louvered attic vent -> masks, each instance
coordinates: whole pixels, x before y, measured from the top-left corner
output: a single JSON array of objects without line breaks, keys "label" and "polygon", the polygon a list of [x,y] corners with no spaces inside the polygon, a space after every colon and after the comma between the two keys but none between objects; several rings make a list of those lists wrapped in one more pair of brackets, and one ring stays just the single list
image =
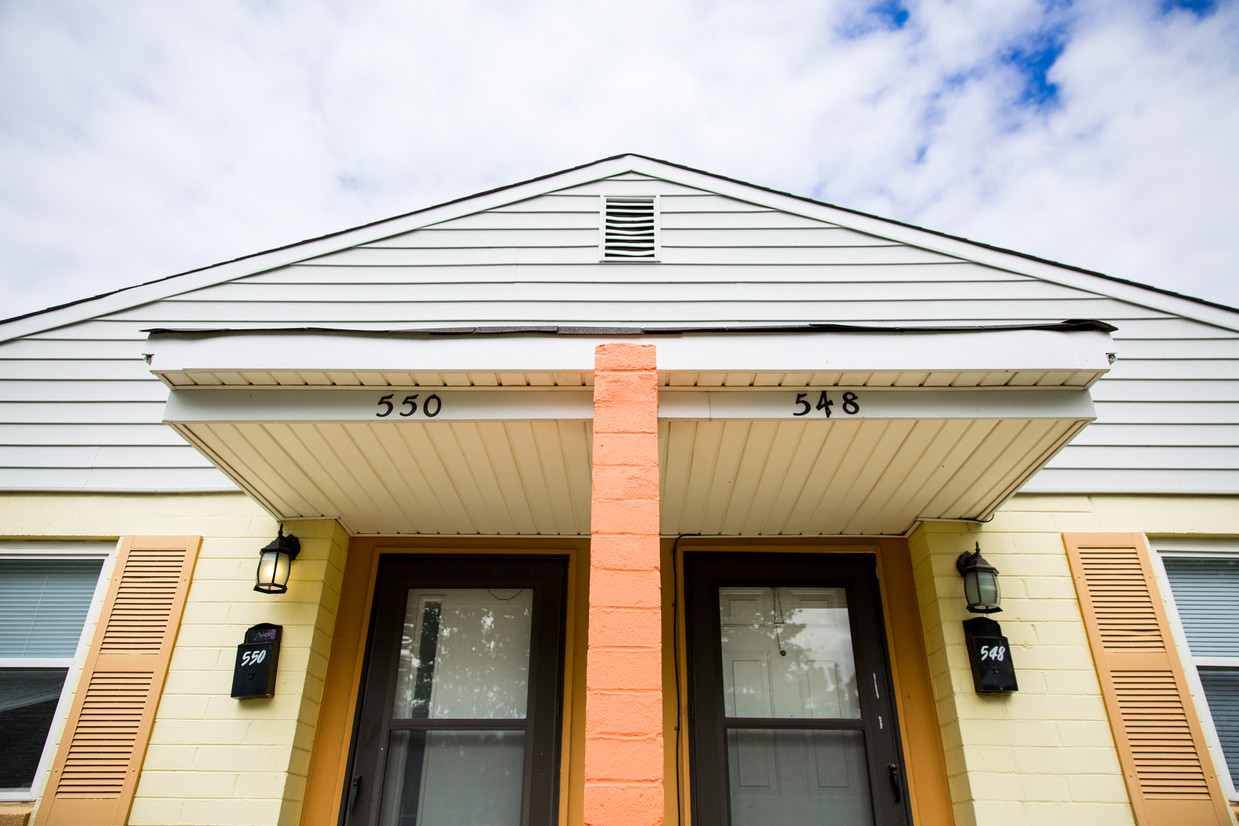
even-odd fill
[{"label": "louvered attic vent", "polygon": [[628,261],[655,261],[657,256],[657,225],[656,200],[654,196],[636,197],[608,197],[604,197],[602,256],[603,260]]}]

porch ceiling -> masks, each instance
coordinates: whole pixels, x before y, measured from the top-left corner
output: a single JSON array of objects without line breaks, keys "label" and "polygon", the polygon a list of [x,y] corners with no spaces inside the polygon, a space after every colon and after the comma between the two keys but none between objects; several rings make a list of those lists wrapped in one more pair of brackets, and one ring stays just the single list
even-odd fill
[{"label": "porch ceiling", "polygon": [[[715,535],[901,535],[922,518],[984,519],[1094,417],[1087,387],[1108,369],[1104,331],[1039,329],[850,336],[837,333],[710,334],[641,336],[659,349],[660,407],[661,532]],[[153,333],[151,367],[171,388],[164,420],[280,519],[335,516],[354,534],[507,535],[586,535],[589,531],[593,348],[620,336],[441,337],[286,331],[279,333]]]}]

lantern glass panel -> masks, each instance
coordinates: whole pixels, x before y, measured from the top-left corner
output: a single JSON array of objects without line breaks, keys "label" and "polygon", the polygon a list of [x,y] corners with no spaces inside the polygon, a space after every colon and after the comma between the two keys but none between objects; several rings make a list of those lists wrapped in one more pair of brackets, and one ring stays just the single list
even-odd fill
[{"label": "lantern glass panel", "polygon": [[[995,606],[999,604],[1000,595],[997,577],[993,572],[983,571],[978,571],[975,576],[975,582],[978,598],[976,602],[986,605]],[[970,603],[975,601],[970,596]]]},{"label": "lantern glass panel", "polygon": [[289,554],[265,549],[261,553],[258,565],[256,590],[269,593],[282,593],[286,591],[291,567],[291,558]]},{"label": "lantern glass panel", "polygon": [[978,583],[978,573],[975,571],[970,571],[964,575],[964,587],[966,603],[970,606],[977,605],[980,601],[980,591]]}]

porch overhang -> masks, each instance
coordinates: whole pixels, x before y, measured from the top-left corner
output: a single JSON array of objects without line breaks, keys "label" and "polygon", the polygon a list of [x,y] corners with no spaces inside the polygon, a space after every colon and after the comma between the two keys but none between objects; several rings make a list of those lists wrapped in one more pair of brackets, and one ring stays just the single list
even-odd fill
[{"label": "porch overhang", "polygon": [[657,347],[662,529],[663,534],[787,536],[903,534],[922,519],[986,519],[1095,416],[1088,388],[1109,369],[1110,327],[1094,321],[996,328],[876,329],[823,325],[770,329],[562,329],[418,331],[290,330],[152,330],[148,358],[152,372],[171,388],[163,420],[279,519],[336,517],[354,534],[497,535],[588,535],[589,529],[593,357],[596,345],[623,339]]}]

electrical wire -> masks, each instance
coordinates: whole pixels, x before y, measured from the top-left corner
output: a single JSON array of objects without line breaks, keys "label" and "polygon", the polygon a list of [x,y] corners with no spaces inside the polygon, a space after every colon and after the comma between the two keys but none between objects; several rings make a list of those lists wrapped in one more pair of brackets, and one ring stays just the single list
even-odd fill
[{"label": "electrical wire", "polygon": [[702,534],[681,534],[674,540],[671,552],[671,561],[673,585],[672,618],[673,671],[674,675],[676,710],[675,740],[676,826],[683,826],[683,771],[682,760],[683,716],[681,708],[682,696],[679,649],[679,570],[677,562],[677,552],[681,540],[687,537],[699,536]]}]

